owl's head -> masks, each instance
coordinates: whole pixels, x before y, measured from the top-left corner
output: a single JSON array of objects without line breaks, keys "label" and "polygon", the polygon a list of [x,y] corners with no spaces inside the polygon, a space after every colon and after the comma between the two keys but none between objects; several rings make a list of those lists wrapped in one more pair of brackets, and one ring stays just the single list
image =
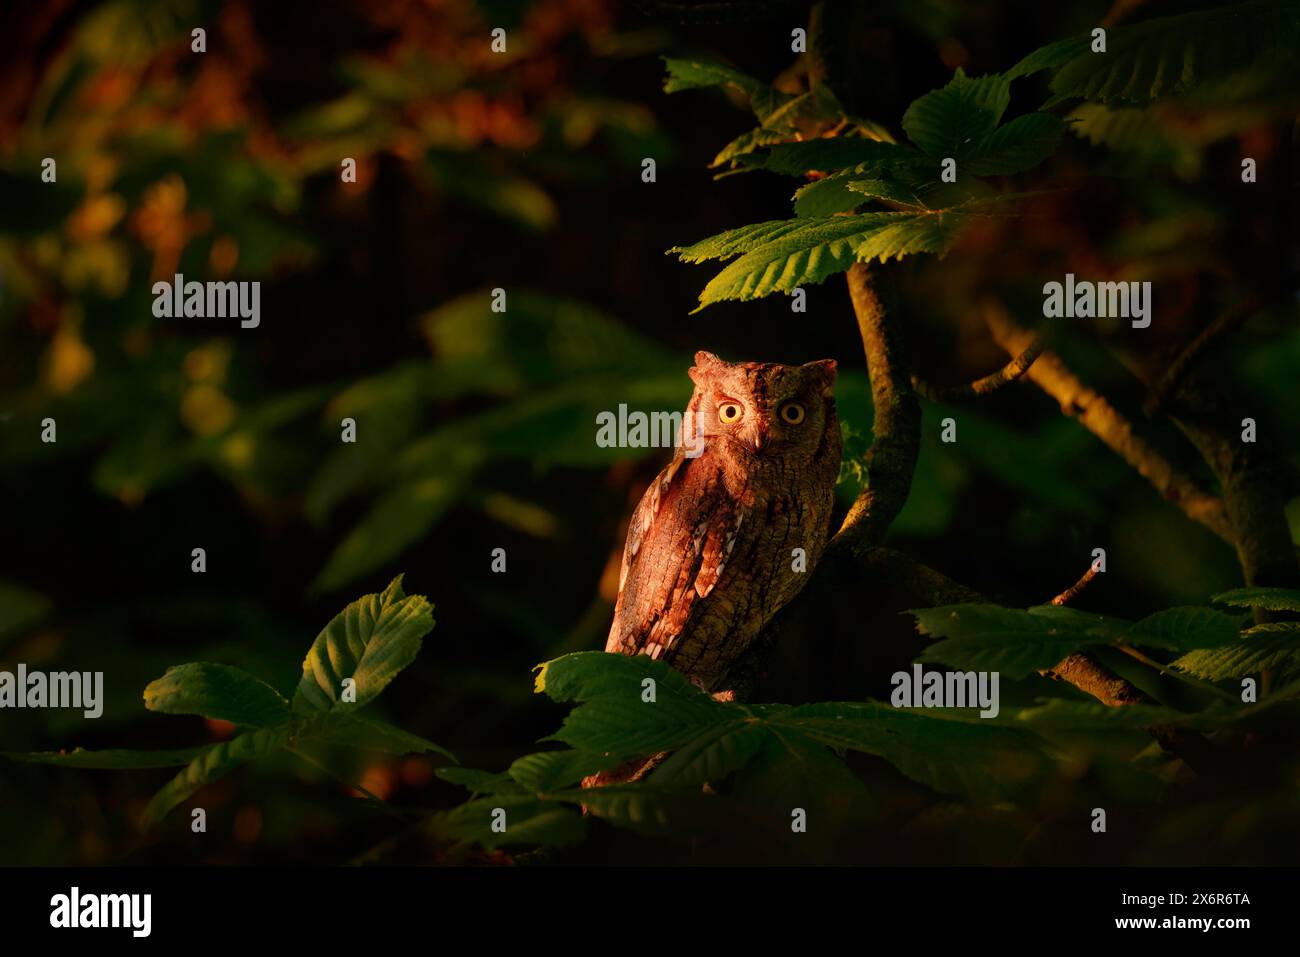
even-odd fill
[{"label": "owl's head", "polygon": [[754,362],[729,363],[708,352],[699,351],[688,374],[697,386],[688,411],[687,427],[707,443],[721,440],[754,456],[780,458],[812,456],[821,445],[828,427],[835,429],[834,440],[838,447],[838,428],[833,391],[837,367],[835,360],[821,360],[797,366]]}]

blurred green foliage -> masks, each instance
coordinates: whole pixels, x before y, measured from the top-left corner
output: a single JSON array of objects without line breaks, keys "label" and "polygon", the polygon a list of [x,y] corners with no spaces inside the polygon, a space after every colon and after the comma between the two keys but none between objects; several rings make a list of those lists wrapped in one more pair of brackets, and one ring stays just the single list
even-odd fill
[{"label": "blurred green foliage", "polygon": [[[663,250],[748,223],[795,223],[809,241],[764,252],[753,273],[824,279],[859,253],[833,230],[851,209],[895,230],[872,255],[952,251],[946,259],[908,258],[897,274],[915,368],[933,381],[969,381],[1006,361],[970,324],[971,303],[993,293],[1026,316],[1038,311],[1041,282],[1070,270],[1159,283],[1163,333],[1184,340],[1234,301],[1291,273],[1293,231],[1296,4],[1269,0],[1200,11],[1151,2],[1148,20],[1112,28],[1106,65],[1086,52],[1087,31],[1107,10],[1006,3],[884,5],[852,43],[873,81],[851,101],[807,84],[789,63],[788,30],[763,21],[711,29],[656,23],[609,3],[333,4],[309,22],[253,2],[107,0],[54,19],[17,18],[10,98],[0,108],[0,530],[0,666],[105,671],[105,716],[92,726],[68,711],[5,713],[0,750],[54,753],[47,765],[0,762],[0,837],[6,863],[372,861],[497,861],[481,811],[506,805],[520,845],[575,845],[575,860],[867,860],[875,862],[1276,862],[1296,833],[1294,758],[1225,795],[1185,797],[1185,770],[1140,729],[1153,720],[1289,737],[1293,716],[1273,703],[1199,724],[1214,694],[1184,678],[1230,687],[1244,673],[1293,661],[1294,629],[1261,625],[1221,642],[1146,645],[1178,678],[1126,660],[1113,630],[1062,644],[1113,651],[1117,671],[1169,700],[1159,713],[1108,711],[1033,675],[1003,684],[1005,719],[993,724],[895,712],[880,705],[890,670],[852,655],[916,656],[912,618],[864,609],[836,632],[793,636],[804,695],[781,705],[724,706],[678,688],[699,724],[610,749],[596,733],[632,727],[612,710],[622,662],[596,655],[608,626],[622,521],[663,454],[594,444],[597,411],[682,408],[691,353],[705,344],[731,358],[839,358],[838,402],[847,445],[840,497],[854,499],[871,439],[872,401],[843,288],[809,286],[809,315],[794,320],[780,297],[688,315],[701,282]],[[925,429],[917,475],[890,542],[990,595],[1012,616],[1077,579],[1095,542],[1108,543],[1112,569],[1085,599],[1125,625],[1240,583],[1232,552],[1186,519],[1053,403],[1026,388],[975,407],[925,404],[925,423],[960,419],[956,445]],[[323,741],[316,765],[285,755],[280,733],[194,694],[230,679],[265,708],[301,681],[294,657],[345,598],[386,583],[399,566],[439,604],[439,639],[374,706],[368,747]],[[1288,302],[1263,310],[1216,353],[1277,453],[1299,463],[1294,394],[1300,337]],[[174,275],[264,282],[261,329],[152,318],[150,286]],[[953,141],[1015,202],[935,225],[919,211],[950,199],[917,172]],[[1141,398],[1123,366],[1101,350],[1116,328],[1054,330],[1052,347],[1137,416]],[[678,747],[667,777],[594,795],[570,787],[608,759]],[[1123,806],[1113,847],[1057,838],[1065,820],[1100,801]],[[797,847],[771,807],[819,806],[839,828]],[[518,756],[561,723],[557,709],[530,694],[527,668],[547,659],[543,691],[573,709],[558,738],[571,749]],[[577,815],[584,802],[597,818],[650,834],[708,830],[719,842],[695,857],[688,840],[636,841]],[[206,838],[189,832],[180,814],[140,831],[200,787],[212,821]],[[423,734],[450,745],[468,766],[434,771]],[[511,29],[509,55],[494,58],[484,37],[497,24]],[[1183,450],[1176,429],[1143,422],[1161,449]],[[1241,156],[1275,171],[1240,189]],[[696,785],[707,779],[735,800],[724,813]],[[489,574],[489,549],[508,548],[510,575]],[[963,636],[945,633],[926,653],[943,662]],[[664,98],[661,55],[674,65],[672,87],[700,92]],[[170,785],[142,760],[192,768]],[[142,771],[94,775],[91,755]],[[190,55],[192,25],[207,27],[208,52]],[[208,548],[209,573],[189,573],[194,546]],[[831,172],[797,190],[774,177]],[[659,182],[640,182],[641,158],[658,159]],[[996,187],[983,183],[958,201],[986,204]],[[341,158],[357,159],[358,182],[338,181]],[[339,443],[341,419],[356,419],[357,444]],[[58,421],[58,443],[39,441],[44,418]],[[44,157],[57,157],[58,182],[41,182]],[[827,738],[828,722],[852,724],[853,736]],[[495,288],[507,290],[508,312],[491,311]]]}]

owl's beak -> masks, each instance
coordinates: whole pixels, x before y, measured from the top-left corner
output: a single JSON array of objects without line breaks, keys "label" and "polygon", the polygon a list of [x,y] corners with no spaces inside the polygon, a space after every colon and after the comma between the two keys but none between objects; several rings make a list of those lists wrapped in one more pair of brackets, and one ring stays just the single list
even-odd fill
[{"label": "owl's beak", "polygon": [[769,438],[768,430],[760,425],[754,432],[752,444],[755,451],[761,451],[768,442]]}]

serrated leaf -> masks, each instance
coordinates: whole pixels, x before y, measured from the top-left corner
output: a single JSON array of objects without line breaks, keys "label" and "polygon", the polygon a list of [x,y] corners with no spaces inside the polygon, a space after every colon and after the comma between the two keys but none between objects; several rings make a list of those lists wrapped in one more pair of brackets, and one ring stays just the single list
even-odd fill
[{"label": "serrated leaf", "polygon": [[913,216],[907,213],[870,213],[857,216],[838,216],[789,220],[787,229],[769,231],[777,236],[746,252],[712,279],[700,294],[700,308],[712,303],[730,299],[750,300],[778,291],[788,292],[797,286],[820,283],[829,275],[847,270],[859,258],[857,250],[872,234]]},{"label": "serrated leaf", "polygon": [[1048,105],[1076,97],[1104,102],[1142,103],[1187,92],[1198,85],[1228,77],[1245,70],[1265,68],[1277,71],[1279,82],[1294,81],[1296,74],[1295,50],[1300,43],[1300,7],[1289,0],[1261,0],[1149,20],[1107,30],[1106,53],[1092,53],[1090,45],[1075,48],[1071,57],[1064,59],[1069,48],[1061,45],[1053,56],[1043,56],[1038,62],[1059,66],[1049,85],[1054,95]]},{"label": "serrated leaf", "polygon": [[664,92],[669,94],[685,90],[724,85],[731,85],[749,94],[768,85],[753,77],[719,63],[711,61],[691,59],[662,57],[667,72],[663,84]]},{"label": "serrated leaf", "polygon": [[583,751],[561,750],[530,754],[516,760],[507,771],[509,777],[526,790],[538,793],[552,791],[576,784],[586,777],[617,766],[621,761],[606,756]]},{"label": "serrated leaf", "polygon": [[847,186],[850,191],[858,194],[862,197],[887,201],[912,206],[922,207],[926,205],[922,195],[925,190],[904,182],[889,178],[857,179],[848,180]]},{"label": "serrated leaf", "polygon": [[792,808],[802,807],[818,820],[842,822],[847,818],[868,816],[874,809],[874,803],[864,784],[829,746],[787,725],[781,727],[779,734],[767,733],[761,741],[759,749],[736,776],[731,793],[746,803],[777,812],[783,820],[788,820]]},{"label": "serrated leaf", "polygon": [[[406,596],[401,587],[402,576],[397,576],[382,593],[367,595],[351,603],[327,625],[314,642],[304,661],[302,678],[293,699],[293,711],[306,715],[332,711],[337,708],[359,709],[379,694],[418,654],[423,638],[434,626],[430,603],[422,596]],[[342,703],[343,681],[349,677],[355,681],[355,703]]]},{"label": "serrated leaf", "polygon": [[716,726],[678,749],[649,775],[648,780],[652,785],[673,785],[721,780],[731,773],[744,767],[769,736],[769,732],[762,724],[742,719]]},{"label": "serrated leaf", "polygon": [[788,725],[830,747],[855,750],[880,756],[910,777],[940,792],[966,795],[977,800],[997,801],[1011,797],[1044,774],[1051,763],[1038,740],[1029,733],[989,722],[956,720],[896,709],[877,703],[841,703],[806,704],[771,720],[772,727],[781,728]]},{"label": "serrated leaf", "polygon": [[1238,641],[1239,623],[1235,618],[1205,608],[1187,607],[1164,610],[1136,623],[1057,606],[1041,606],[1023,611],[986,604],[961,604],[913,611],[923,633],[947,639],[930,646],[918,659],[962,669],[997,670],[1011,677],[1021,677],[1052,666],[1070,654],[1094,645],[1132,644],[1186,651],[1193,648],[1216,647]]},{"label": "serrated leaf", "polygon": [[1052,622],[1096,637],[1101,641],[1107,641],[1126,632],[1133,625],[1130,621],[1122,618],[1084,611],[1066,606],[1048,605],[1038,605],[1026,609],[1029,615]]},{"label": "serrated leaf", "polygon": [[1242,634],[1240,643],[1220,647],[1194,650],[1175,660],[1172,666],[1195,676],[1212,681],[1256,675],[1265,670],[1293,666],[1300,663],[1300,622],[1262,624],[1248,629]]},{"label": "serrated leaf", "polygon": [[691,791],[663,790],[639,783],[631,785],[612,785],[559,792],[551,795],[552,799],[581,804],[593,815],[611,824],[629,829],[645,837],[687,831],[719,833],[734,829],[735,806],[718,798]]},{"label": "serrated leaf", "polygon": [[716,712],[724,708],[679,672],[664,663],[646,656],[631,656],[592,651],[574,653],[556,658],[535,667],[534,690],[558,702],[583,701],[625,693],[630,688],[635,688],[639,700],[645,678],[654,678],[656,698],[705,707]]},{"label": "serrated leaf", "polygon": [[1053,114],[1038,112],[1019,117],[1007,124],[999,127],[977,141],[972,147],[963,161],[958,161],[959,172],[976,176],[1013,174],[1032,168],[1055,151],[1065,129],[1065,124]]},{"label": "serrated leaf", "polygon": [[1010,82],[1004,75],[996,74],[975,78],[967,77],[960,68],[945,87],[920,97],[909,106],[902,120],[902,125],[911,140],[926,154],[936,159],[955,158],[960,169],[978,141],[996,128],[1010,101]]},{"label": "serrated leaf", "polygon": [[709,164],[710,168],[716,168],[741,156],[752,153],[758,149],[785,141],[791,135],[784,131],[758,127],[735,138],[720,151]]},{"label": "serrated leaf", "polygon": [[937,180],[938,169],[919,155],[907,152],[889,161],[880,160],[858,164],[802,186],[794,195],[794,209],[797,217],[826,216],[851,210],[868,198],[881,198],[913,205],[922,205],[921,194],[928,193]]},{"label": "serrated leaf", "polygon": [[826,173],[866,163],[885,163],[914,162],[918,156],[914,150],[897,144],[856,137],[823,137],[798,142],[782,143],[773,146],[764,153],[755,153],[742,157],[744,165],[782,174],[801,177],[815,171]]},{"label": "serrated leaf", "polygon": [[830,88],[822,84],[815,84],[811,90],[793,96],[759,117],[763,127],[781,131],[792,137],[797,136],[812,137],[829,128],[833,128],[847,119],[842,106]]},{"label": "serrated leaf", "polygon": [[491,772],[460,767],[444,767],[435,769],[435,774],[440,778],[449,782],[466,788],[472,792],[494,794],[500,793],[513,794],[521,794],[526,791],[506,772]]},{"label": "serrated leaf", "polygon": [[[669,666],[643,655],[628,656],[598,652],[584,652],[565,656],[540,666],[535,689],[558,701],[580,701],[566,718],[560,730],[548,739],[560,741],[575,749],[626,759],[674,749],[730,717],[735,707],[718,703]],[[644,683],[647,678],[655,680],[655,701],[643,700]]]},{"label": "serrated leaf", "polygon": [[865,201],[867,197],[850,189],[851,180],[846,177],[832,176],[811,182],[797,189],[793,197],[793,208],[797,217],[828,217],[851,211]]},{"label": "serrated leaf", "polygon": [[962,229],[976,217],[993,215],[1000,204],[1020,199],[1023,194],[1004,194],[985,199],[971,200],[952,207],[814,217],[763,223],[718,235],[679,251],[693,259],[722,258],[743,253],[713,278],[700,294],[697,312],[712,303],[727,300],[748,300],[824,281],[829,275],[847,270],[854,262],[896,258],[919,253],[945,254]]},{"label": "serrated leaf", "polygon": [[955,210],[935,210],[912,214],[888,224],[864,237],[856,251],[859,260],[866,262],[876,259],[883,263],[892,258],[901,259],[908,255],[931,253],[942,257],[955,240],[959,232],[969,221],[968,214]]},{"label": "serrated leaf", "polygon": [[664,83],[664,92],[669,94],[685,90],[718,86],[730,86],[746,94],[750,99],[751,108],[758,119],[763,122],[776,110],[785,105],[795,97],[775,90],[769,85],[753,77],[715,62],[699,60],[663,57],[667,73]]},{"label": "serrated leaf", "polygon": [[[579,813],[563,804],[541,800],[529,794],[497,794],[492,796],[468,802],[449,811],[431,816],[428,825],[431,834],[447,839],[473,841],[490,850],[505,846],[532,845],[567,846],[578,842],[586,835],[586,822]],[[501,821],[502,831],[493,828],[496,821]]]},{"label": "serrated leaf", "polygon": [[961,669],[996,670],[1009,677],[1019,678],[1052,666],[1079,649],[1099,641],[1076,623],[1057,622],[1019,610],[984,604],[959,604],[936,608],[910,611],[917,619],[922,633],[946,639],[928,647],[918,660],[938,663]]},{"label": "serrated leaf", "polygon": [[690,263],[698,263],[711,260],[725,260],[763,246],[799,229],[804,224],[797,220],[776,220],[752,224],[727,231],[685,247],[677,246],[669,249],[667,254],[677,254],[680,260]]},{"label": "serrated leaf", "polygon": [[281,723],[289,718],[289,704],[280,693],[260,679],[236,667],[199,661],[169,668],[165,674],[148,685],[142,694],[148,710],[172,714],[193,714],[252,727],[267,727]]},{"label": "serrated leaf", "polygon": [[1295,589],[1264,587],[1250,587],[1230,590],[1215,595],[1211,600],[1216,603],[1238,606],[1262,608],[1268,610],[1286,610],[1300,612],[1300,590]]},{"label": "serrated leaf", "polygon": [[292,732],[288,725],[280,727],[261,729],[206,748],[152,798],[142,816],[142,827],[149,828],[161,821],[169,812],[203,787],[243,764],[266,756],[281,749],[288,741]]},{"label": "serrated leaf", "polygon": [[1231,722],[1231,713],[1188,713],[1161,706],[1138,703],[1116,707],[1090,701],[1069,701],[1062,699],[1050,699],[1039,705],[1020,709],[1005,716],[1007,720],[1028,725],[1036,729],[1053,730],[1084,734],[1107,731],[1143,731],[1152,726],[1180,726],[1201,729],[1211,729]]},{"label": "serrated leaf", "polygon": [[1053,42],[1032,52],[1003,74],[1010,80],[1058,67],[1090,51],[1092,40],[1088,34]]},{"label": "serrated leaf", "polygon": [[1209,609],[1197,607],[1177,607],[1156,613],[1135,623],[1126,636],[1131,643],[1182,651],[1215,648],[1236,643],[1240,640],[1240,619]]}]

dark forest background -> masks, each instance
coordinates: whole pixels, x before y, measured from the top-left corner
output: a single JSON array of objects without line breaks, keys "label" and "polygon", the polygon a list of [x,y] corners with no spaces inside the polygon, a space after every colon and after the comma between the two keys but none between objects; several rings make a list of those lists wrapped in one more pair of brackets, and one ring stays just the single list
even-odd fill
[{"label": "dark forest background", "polygon": [[[627,515],[666,454],[594,447],[594,412],[627,403],[680,409],[692,353],[792,363],[830,357],[861,384],[862,346],[840,277],[808,288],[807,315],[795,316],[785,295],[691,312],[710,273],[664,252],[745,223],[786,217],[793,185],[761,171],[716,179],[708,161],[751,123],[738,101],[715,89],[665,96],[661,55],[703,55],[768,80],[791,68],[790,29],[807,23],[806,3],[761,3],[722,23],[601,0],[282,3],[57,2],[6,5],[0,32],[0,666],[105,671],[105,716],[91,723],[70,711],[0,713],[0,751],[190,746],[230,735],[228,724],[146,712],[140,691],[172,664],[223,661],[292,689],[310,640],[347,602],[405,572],[405,589],[431,599],[438,625],[379,707],[387,718],[452,750],[467,767],[500,769],[556,727],[563,709],[533,693],[532,666],[567,652],[603,647]],[[1241,154],[1294,171],[1293,89],[1256,114],[1175,119],[1109,151],[1074,134],[1022,187],[1064,189],[1023,216],[972,229],[946,258],[912,257],[894,269],[913,365],[932,383],[968,382],[1007,361],[983,330],[974,305],[993,290],[1027,321],[1040,314],[1042,282],[1075,273],[1156,280],[1155,336],[1206,323],[1205,287],[1225,274],[1243,287],[1295,276],[1294,179],[1235,190]],[[930,405],[916,481],[888,544],[1009,606],[1042,603],[1078,579],[1100,544],[1110,565],[1079,604],[1132,619],[1242,584],[1233,550],[1184,516],[1040,392],[1025,384],[963,408],[958,443],[942,447]],[[286,757],[241,769],[202,792],[209,833],[192,835],[182,813],[144,834],[135,819],[170,771],[99,772],[0,762],[0,863],[347,862],[384,845],[395,823],[318,770]],[[894,130],[907,103],[953,76],[1005,70],[1035,47],[1091,29],[1109,3],[880,2],[854,43],[863,77],[852,109]],[[1275,861],[1294,852],[1295,836],[1259,811],[1206,849],[1200,836],[1224,812],[1210,801],[1110,844],[1063,837],[1022,852],[996,817],[925,854],[945,863]],[[888,699],[889,675],[922,647],[911,618],[842,596],[853,608],[833,631],[787,632],[758,700]],[[1291,316],[1267,311],[1215,349],[1275,451],[1295,462],[1300,339]],[[262,280],[262,324],[153,318],[151,284],[172,276]],[[432,773],[443,758],[348,755],[336,770],[397,806],[450,807],[464,794]],[[1060,345],[1100,389],[1141,420],[1142,386],[1078,328]],[[1034,109],[1045,89],[1032,78],[1017,84],[1014,103]],[[487,310],[492,287],[508,290],[508,322]],[[1150,422],[1157,446],[1178,452],[1177,430]],[[586,859],[622,860],[619,843],[592,845]],[[357,418],[358,446],[339,444],[341,417]],[[488,32],[507,28],[510,55],[491,54]],[[42,157],[58,158],[57,184],[39,181]],[[357,158],[358,183],[339,182],[342,157]],[[1141,16],[1184,11],[1187,4],[1148,2]],[[57,419],[58,444],[39,442],[43,417]],[[207,53],[190,52],[192,26],[207,28]],[[208,572],[191,573],[191,548],[206,548]],[[910,860],[905,837],[877,859]],[[495,547],[507,549],[508,573],[490,572]],[[657,182],[641,181],[642,158],[657,159]]]}]

